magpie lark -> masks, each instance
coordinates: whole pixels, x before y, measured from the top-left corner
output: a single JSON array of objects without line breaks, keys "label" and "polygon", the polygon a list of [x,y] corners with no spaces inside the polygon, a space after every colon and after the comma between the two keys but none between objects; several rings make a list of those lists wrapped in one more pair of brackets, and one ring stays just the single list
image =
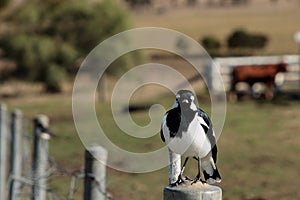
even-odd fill
[{"label": "magpie lark", "polygon": [[[167,111],[163,118],[161,133],[161,137],[162,141],[167,143],[168,146],[172,151],[185,157],[185,160],[178,179],[173,185],[178,185],[188,180],[192,181],[192,184],[200,181],[209,183],[207,184],[212,184],[216,182],[221,182],[221,178],[216,166],[217,154],[217,149],[215,135],[211,121],[207,114],[202,110],[196,106],[194,100],[195,96],[190,90],[180,90],[176,95],[176,100],[171,110]],[[188,160],[190,157],[194,158],[198,164],[198,173],[194,180],[187,177],[183,178],[183,173]],[[205,178],[205,182],[201,178],[201,170]]]}]

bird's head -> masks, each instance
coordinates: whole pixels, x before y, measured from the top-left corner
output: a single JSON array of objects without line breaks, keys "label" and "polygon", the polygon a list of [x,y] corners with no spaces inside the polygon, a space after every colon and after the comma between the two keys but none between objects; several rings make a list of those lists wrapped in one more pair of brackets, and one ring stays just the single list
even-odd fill
[{"label": "bird's head", "polygon": [[177,92],[176,97],[176,101],[177,105],[179,105],[182,110],[182,111],[191,110],[197,110],[197,106],[195,104],[194,99],[195,101],[195,96],[191,91],[187,90],[181,90]]}]

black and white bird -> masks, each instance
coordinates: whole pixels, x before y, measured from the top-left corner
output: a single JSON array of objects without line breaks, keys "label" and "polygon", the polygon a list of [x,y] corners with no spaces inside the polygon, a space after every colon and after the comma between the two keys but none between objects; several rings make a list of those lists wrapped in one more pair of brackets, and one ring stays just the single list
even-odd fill
[{"label": "black and white bird", "polygon": [[[188,179],[195,183],[199,181],[211,184],[222,181],[216,165],[217,153],[216,139],[211,120],[205,112],[196,106],[195,101],[195,96],[190,90],[180,90],[176,95],[176,100],[171,110],[167,111],[163,118],[161,133],[161,138],[173,152],[181,155],[186,158],[182,167],[181,172],[175,184],[176,185],[183,183]],[[198,172],[195,179],[183,178],[183,173],[187,162],[192,156],[198,163]],[[201,178],[201,172],[202,170],[205,180],[204,182]]]}]

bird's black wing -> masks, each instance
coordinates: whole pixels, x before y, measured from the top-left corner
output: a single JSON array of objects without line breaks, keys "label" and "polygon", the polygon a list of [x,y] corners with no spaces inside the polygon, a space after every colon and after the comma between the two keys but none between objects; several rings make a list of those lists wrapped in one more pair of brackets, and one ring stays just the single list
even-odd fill
[{"label": "bird's black wing", "polygon": [[198,111],[198,116],[202,117],[208,126],[212,126],[210,125],[212,124],[210,118],[208,116],[202,109],[198,108],[197,113]]},{"label": "bird's black wing", "polygon": [[167,113],[166,120],[166,124],[169,129],[170,133],[170,137],[174,137],[179,130],[180,126],[181,119],[180,112],[179,113],[178,109],[175,108],[170,110]]},{"label": "bird's black wing", "polygon": [[209,117],[208,116],[202,109],[198,108],[198,112],[197,112],[199,117],[200,117],[204,120],[207,125],[206,127],[204,124],[201,124],[201,125],[204,130],[206,134],[208,139],[209,139],[211,146],[211,151],[214,162],[216,163],[217,159],[217,152],[216,139],[214,134],[213,127],[212,123]]},{"label": "bird's black wing", "polygon": [[163,133],[162,127],[161,126],[160,134],[162,141],[165,142],[165,139]]},{"label": "bird's black wing", "polygon": [[[176,136],[181,137],[181,133],[180,129],[181,123],[181,118],[179,108],[174,108],[166,112],[165,117],[166,123],[165,121],[167,128],[168,126],[170,137],[172,138]],[[165,142],[165,139],[163,133],[163,127],[162,127],[160,132],[162,141]]]}]

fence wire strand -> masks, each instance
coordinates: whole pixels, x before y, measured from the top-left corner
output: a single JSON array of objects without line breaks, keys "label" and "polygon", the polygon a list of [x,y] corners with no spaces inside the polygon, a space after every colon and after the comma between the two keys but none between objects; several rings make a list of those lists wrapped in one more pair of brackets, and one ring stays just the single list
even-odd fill
[{"label": "fence wire strand", "polygon": [[[78,185],[79,180],[84,180],[85,176],[83,168],[74,171],[70,171],[65,167],[57,163],[53,158],[49,157],[49,163],[50,167],[47,171],[46,173],[39,177],[33,178],[32,176],[28,177],[15,177],[11,175],[8,180],[9,184],[7,185],[10,185],[12,181],[17,181],[21,183],[22,187],[26,186],[30,187],[34,185],[36,180],[45,178],[49,179],[55,174],[53,173],[57,173],[56,177],[57,176],[70,177],[69,191],[64,195],[61,194],[50,188],[37,185],[36,187],[41,188],[47,191],[47,193],[48,199],[59,200],[69,200],[73,199],[74,196],[79,188],[79,183]],[[101,185],[102,183],[103,185],[103,180],[97,180],[94,174],[87,174],[88,177],[92,178],[97,187],[98,191],[109,200],[113,200],[113,199],[111,194],[102,190]],[[29,192],[25,193],[23,192],[17,195],[22,196],[29,196],[30,194]]]},{"label": "fence wire strand", "polygon": [[[22,173],[22,177],[18,177],[10,174],[7,180],[7,191],[10,191],[10,186],[13,181],[18,182],[22,185],[20,185],[21,189],[20,192],[16,195],[22,199],[25,198],[29,198],[32,194],[31,189],[33,185],[38,188],[44,189],[47,193],[47,199],[52,200],[72,200],[78,191],[80,187],[80,182],[85,178],[84,167],[74,170],[70,170],[66,167],[56,162],[52,156],[48,155],[48,168],[45,173],[39,176],[40,177],[35,177],[32,170],[32,152],[33,136],[29,132],[29,127],[27,122],[23,119],[22,128],[22,138],[23,136],[22,145],[22,167],[23,165]],[[64,194],[59,193],[53,189],[47,183],[47,187],[36,185],[35,184],[37,180],[43,179],[47,179],[47,182],[55,181],[59,177],[66,177],[70,178],[68,191]],[[96,185],[99,192],[106,197],[107,200],[113,200],[111,194],[102,190],[101,185],[103,181],[98,181],[93,174],[89,174],[88,176],[92,177]],[[7,126],[9,132],[10,130],[10,126]],[[8,120],[7,124],[10,124],[10,121]],[[11,138],[8,139],[11,140]]]}]

